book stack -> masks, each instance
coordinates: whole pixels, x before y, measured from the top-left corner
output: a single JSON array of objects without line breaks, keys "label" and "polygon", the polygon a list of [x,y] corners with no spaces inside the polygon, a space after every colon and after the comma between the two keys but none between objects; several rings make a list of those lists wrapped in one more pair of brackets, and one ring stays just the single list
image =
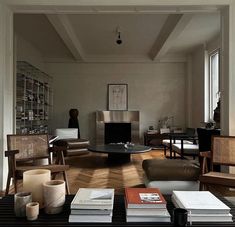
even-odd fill
[{"label": "book stack", "polygon": [[126,216],[126,221],[129,222],[170,222],[170,215],[166,207],[166,202],[163,196],[158,188],[125,188],[125,194]]},{"label": "book stack", "polygon": [[80,188],[76,194],[70,205],[71,209],[71,212],[69,216],[69,222],[112,222],[113,207],[114,197],[114,189],[110,189],[90,188]]},{"label": "book stack", "polygon": [[188,212],[188,222],[232,222],[232,216],[230,213],[230,208],[210,192],[208,191],[173,191],[172,197],[172,201],[175,206],[176,207],[183,208],[187,210]]}]

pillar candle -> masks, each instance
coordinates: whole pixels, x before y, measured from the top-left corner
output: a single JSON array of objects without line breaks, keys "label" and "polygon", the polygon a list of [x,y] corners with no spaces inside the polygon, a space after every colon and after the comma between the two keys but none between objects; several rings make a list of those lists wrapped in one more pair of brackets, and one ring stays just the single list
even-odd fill
[{"label": "pillar candle", "polygon": [[39,203],[39,207],[42,208],[44,207],[43,194],[43,183],[49,181],[51,178],[51,171],[46,169],[37,169],[33,170],[25,171],[23,174],[23,190],[26,191],[32,192],[32,200]]}]

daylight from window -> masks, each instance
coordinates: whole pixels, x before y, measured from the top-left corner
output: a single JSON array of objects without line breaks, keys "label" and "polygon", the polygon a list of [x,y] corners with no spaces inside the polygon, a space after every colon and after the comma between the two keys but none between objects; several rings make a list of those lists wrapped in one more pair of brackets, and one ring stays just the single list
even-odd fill
[{"label": "daylight from window", "polygon": [[214,119],[214,112],[217,107],[220,98],[219,85],[219,51],[213,52],[215,53],[210,54],[209,59],[210,68],[209,69],[209,90],[210,88],[209,95],[209,115],[210,119]]}]

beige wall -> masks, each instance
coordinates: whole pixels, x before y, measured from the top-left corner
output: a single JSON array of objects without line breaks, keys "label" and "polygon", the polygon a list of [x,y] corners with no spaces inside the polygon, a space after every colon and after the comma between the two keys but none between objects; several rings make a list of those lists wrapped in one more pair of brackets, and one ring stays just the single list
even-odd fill
[{"label": "beige wall", "polygon": [[81,136],[87,138],[93,141],[95,128],[95,118],[94,114],[96,110],[107,110],[107,84],[112,83],[124,83],[128,84],[128,110],[140,110],[140,124],[141,138],[144,131],[151,125],[157,127],[158,120],[166,116],[174,116],[176,125],[185,127],[185,63],[179,63],[137,64],[75,64],[65,64],[59,63],[57,64],[48,64],[48,73],[53,76],[54,90],[54,103],[53,128],[67,127],[69,117],[68,112],[70,108],[78,108],[80,112],[80,124]]},{"label": "beige wall", "polygon": [[26,40],[18,34],[16,34],[16,50],[17,60],[30,62],[29,63],[43,71],[45,71],[45,66],[43,57],[39,50],[32,44]]},{"label": "beige wall", "polygon": [[201,46],[197,48],[197,49],[192,55],[192,104],[191,108],[192,114],[192,127],[199,127],[203,126],[201,122],[204,122],[204,57],[204,46]]},{"label": "beige wall", "polygon": [[53,115],[51,125],[51,133],[53,133],[55,128],[67,127],[69,117],[68,112],[70,108],[78,108],[80,112],[80,116],[79,120],[80,124],[81,136],[89,139],[93,142],[95,135],[95,116],[94,114],[96,110],[107,110],[107,84],[112,83],[124,83],[128,84],[128,110],[140,110],[140,138],[143,138],[143,133],[151,124],[156,128],[158,125],[158,120],[167,116],[174,116],[174,122],[176,126],[185,127],[185,63],[161,63],[123,64],[82,64],[70,63],[44,64],[42,54],[32,45],[17,34],[17,60],[22,60],[27,61],[40,69],[49,73],[53,78]]}]

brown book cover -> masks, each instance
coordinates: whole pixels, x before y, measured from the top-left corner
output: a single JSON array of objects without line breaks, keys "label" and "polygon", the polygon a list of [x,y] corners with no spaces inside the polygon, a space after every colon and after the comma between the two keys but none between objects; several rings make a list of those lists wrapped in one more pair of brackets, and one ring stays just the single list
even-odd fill
[{"label": "brown book cover", "polygon": [[125,188],[125,194],[127,206],[127,208],[166,208],[166,202],[163,196],[158,188]]}]

